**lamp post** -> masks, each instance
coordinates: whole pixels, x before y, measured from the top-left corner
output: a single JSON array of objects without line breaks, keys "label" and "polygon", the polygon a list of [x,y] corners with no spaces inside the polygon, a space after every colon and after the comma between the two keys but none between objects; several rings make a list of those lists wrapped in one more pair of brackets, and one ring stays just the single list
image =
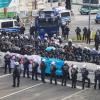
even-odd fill
[{"label": "lamp post", "polygon": [[89,0],[89,23],[88,27],[90,30],[91,26],[91,0]]},{"label": "lamp post", "polygon": [[58,0],[58,6],[61,6],[62,0]]},{"label": "lamp post", "polygon": [[50,6],[52,7],[53,0],[50,0]]},{"label": "lamp post", "polygon": [[38,8],[37,7],[37,0],[32,0],[32,10],[36,9],[35,10]]}]

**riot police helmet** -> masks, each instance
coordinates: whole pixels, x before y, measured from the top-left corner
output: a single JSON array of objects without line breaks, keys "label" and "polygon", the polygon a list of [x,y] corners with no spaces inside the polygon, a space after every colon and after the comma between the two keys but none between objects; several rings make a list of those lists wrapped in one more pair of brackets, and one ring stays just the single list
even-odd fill
[{"label": "riot police helmet", "polygon": [[28,58],[28,55],[24,55],[25,58]]},{"label": "riot police helmet", "polygon": [[41,39],[39,35],[37,38],[37,39]]},{"label": "riot police helmet", "polygon": [[68,42],[72,42],[72,39],[69,39]]},{"label": "riot police helmet", "polygon": [[52,63],[51,61],[51,65],[55,65],[55,64],[54,60]]},{"label": "riot police helmet", "polygon": [[48,37],[48,34],[46,32],[45,37]]},{"label": "riot police helmet", "polygon": [[19,64],[19,62],[15,62],[15,65],[18,66]]},{"label": "riot police helmet", "polygon": [[42,62],[45,62],[46,60],[47,59],[42,59]]},{"label": "riot police helmet", "polygon": [[43,39],[47,41],[47,38],[46,37]]},{"label": "riot police helmet", "polygon": [[18,54],[15,56],[19,58],[20,56],[20,54]]},{"label": "riot police helmet", "polygon": [[74,64],[73,68],[77,69],[77,66],[75,65]]},{"label": "riot police helmet", "polygon": [[61,39],[61,36],[58,36],[59,39]]},{"label": "riot police helmet", "polygon": [[64,64],[67,64],[67,61],[64,61]]},{"label": "riot police helmet", "polygon": [[83,68],[86,68],[87,65],[85,64],[84,63]]},{"label": "riot police helmet", "polygon": [[53,34],[53,37],[56,37],[56,34]]},{"label": "riot police helmet", "polygon": [[97,70],[100,70],[100,67],[98,66],[97,65]]},{"label": "riot police helmet", "polygon": [[10,55],[10,52],[8,51],[7,50],[6,54]]}]

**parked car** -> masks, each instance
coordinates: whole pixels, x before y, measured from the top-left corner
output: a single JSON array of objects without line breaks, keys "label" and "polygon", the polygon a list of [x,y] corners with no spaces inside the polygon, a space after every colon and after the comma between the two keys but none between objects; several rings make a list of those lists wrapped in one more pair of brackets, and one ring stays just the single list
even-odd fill
[{"label": "parked car", "polygon": [[96,23],[100,23],[100,12],[98,13],[97,13],[95,21]]}]

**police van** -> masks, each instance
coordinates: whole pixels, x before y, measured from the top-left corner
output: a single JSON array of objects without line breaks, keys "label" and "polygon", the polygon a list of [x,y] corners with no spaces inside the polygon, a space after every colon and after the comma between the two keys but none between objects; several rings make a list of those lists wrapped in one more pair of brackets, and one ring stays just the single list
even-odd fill
[{"label": "police van", "polygon": [[9,32],[19,32],[20,31],[19,24],[15,19],[0,19],[0,31]]},{"label": "police van", "polygon": [[54,7],[53,9],[58,16],[60,17],[61,23],[62,24],[70,23],[71,21],[71,11],[70,10],[66,10],[66,8],[64,7]]}]

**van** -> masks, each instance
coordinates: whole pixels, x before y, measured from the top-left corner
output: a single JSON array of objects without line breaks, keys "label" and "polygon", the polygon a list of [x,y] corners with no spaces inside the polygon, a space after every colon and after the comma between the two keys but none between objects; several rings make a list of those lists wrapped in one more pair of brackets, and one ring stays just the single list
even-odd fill
[{"label": "van", "polygon": [[71,21],[71,11],[70,10],[66,10],[66,8],[64,7],[54,7],[53,9],[60,18],[61,22],[61,24],[64,24],[72,22]]},{"label": "van", "polygon": [[14,19],[0,19],[0,31],[11,32],[19,32],[19,23]]},{"label": "van", "polygon": [[100,11],[96,16],[95,22],[98,23],[100,23]]}]

